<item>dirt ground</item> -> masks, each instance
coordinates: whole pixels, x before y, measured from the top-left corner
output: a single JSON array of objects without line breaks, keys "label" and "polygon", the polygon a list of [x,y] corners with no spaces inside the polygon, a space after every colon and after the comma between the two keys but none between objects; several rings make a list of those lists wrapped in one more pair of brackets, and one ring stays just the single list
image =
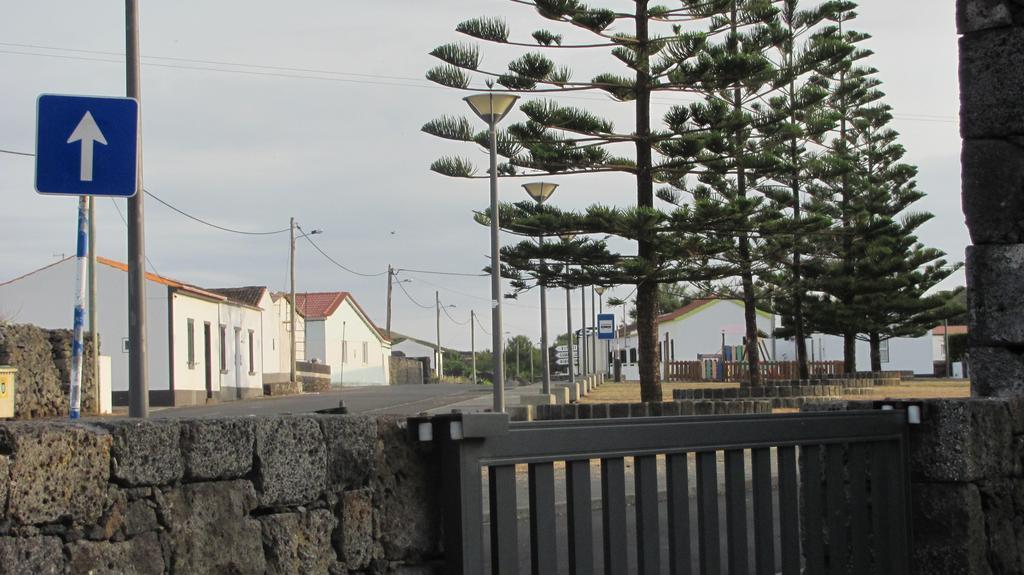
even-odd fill
[{"label": "dirt ground", "polygon": [[[952,398],[970,396],[970,380],[955,380],[919,378],[905,381],[899,386],[882,386],[874,388],[874,393],[867,395],[848,396],[847,399],[864,400],[899,399]],[[607,381],[604,385],[580,401],[584,403],[631,403],[640,401],[640,386],[637,382],[617,383]],[[719,383],[701,382],[697,383],[663,383],[663,399],[667,401],[672,399],[672,390],[677,389],[690,389],[712,387],[739,387],[734,383]]]}]

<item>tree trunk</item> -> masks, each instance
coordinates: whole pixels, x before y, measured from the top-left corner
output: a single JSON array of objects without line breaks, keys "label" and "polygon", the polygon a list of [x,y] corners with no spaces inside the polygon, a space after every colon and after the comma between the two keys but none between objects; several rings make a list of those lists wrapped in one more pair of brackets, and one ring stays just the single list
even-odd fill
[{"label": "tree trunk", "polygon": [[851,374],[856,372],[856,334],[848,333],[843,336],[843,356],[845,374]]},{"label": "tree trunk", "polygon": [[[654,195],[650,118],[651,80],[649,72],[650,49],[648,23],[647,0],[636,0],[636,53],[637,57],[636,92],[636,158],[637,206],[642,207],[653,207]],[[636,303],[639,355],[638,359],[642,401],[663,401],[658,365],[657,308],[657,279],[645,277],[638,282]],[[638,256],[645,263],[648,270],[656,270],[658,262],[655,247],[650,239],[641,238],[638,242]]]},{"label": "tree trunk", "polygon": [[880,334],[877,332],[872,332],[869,334],[870,342],[870,354],[871,370],[875,372],[882,371],[880,347],[881,341]]}]

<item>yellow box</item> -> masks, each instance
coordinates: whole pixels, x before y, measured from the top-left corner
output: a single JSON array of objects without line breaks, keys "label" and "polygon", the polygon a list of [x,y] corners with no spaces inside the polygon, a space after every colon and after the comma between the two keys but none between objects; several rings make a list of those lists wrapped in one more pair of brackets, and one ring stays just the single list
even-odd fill
[{"label": "yellow box", "polygon": [[12,367],[0,366],[0,418],[14,418],[15,384],[15,376],[17,369]]}]

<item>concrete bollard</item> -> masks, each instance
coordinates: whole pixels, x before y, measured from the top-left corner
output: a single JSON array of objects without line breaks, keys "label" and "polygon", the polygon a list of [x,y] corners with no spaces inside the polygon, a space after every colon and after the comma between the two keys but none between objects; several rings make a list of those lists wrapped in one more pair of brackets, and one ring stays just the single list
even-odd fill
[{"label": "concrete bollard", "polygon": [[556,403],[556,398],[553,393],[545,394],[525,394],[520,396],[519,401],[519,405],[524,406],[551,405]]}]

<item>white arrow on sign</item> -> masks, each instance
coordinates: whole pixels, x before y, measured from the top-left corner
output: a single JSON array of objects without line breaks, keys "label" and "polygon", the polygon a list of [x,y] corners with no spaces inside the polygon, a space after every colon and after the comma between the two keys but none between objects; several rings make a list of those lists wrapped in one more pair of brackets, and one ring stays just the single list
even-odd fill
[{"label": "white arrow on sign", "polygon": [[94,143],[98,142],[103,145],[107,145],[107,142],[90,112],[86,111],[79,123],[67,141],[69,144],[77,141],[81,141],[80,181],[93,181],[93,151]]}]

